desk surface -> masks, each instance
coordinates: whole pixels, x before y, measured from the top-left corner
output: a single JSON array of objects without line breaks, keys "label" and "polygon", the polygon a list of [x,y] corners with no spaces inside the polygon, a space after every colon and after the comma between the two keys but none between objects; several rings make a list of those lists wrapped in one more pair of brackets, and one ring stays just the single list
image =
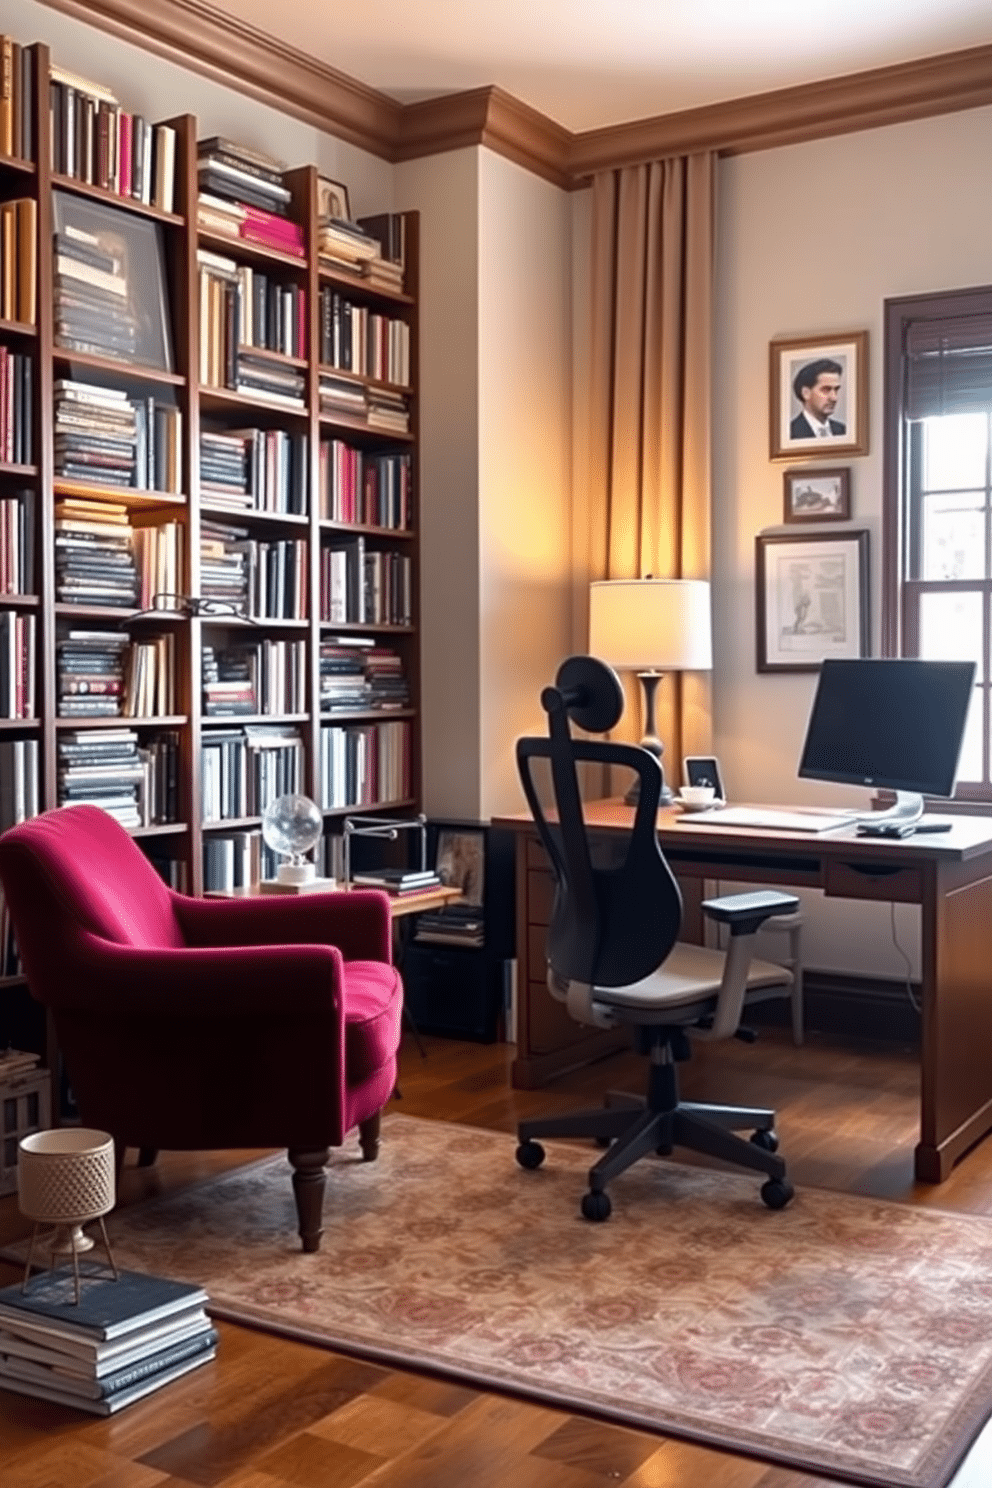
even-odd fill
[{"label": "desk surface", "polygon": [[[845,858],[855,851],[860,858],[911,863],[965,861],[992,852],[992,817],[967,815],[955,816],[947,833],[924,833],[901,839],[859,837],[854,826],[830,829],[821,833],[764,828],[709,825],[673,806],[658,811],[658,834],[666,853],[671,849],[695,850],[704,845],[717,851],[752,848],[765,843],[778,852],[785,846],[808,849],[811,856]],[[583,802],[587,825],[608,831],[629,827],[635,810],[619,797]],[[493,818],[493,826],[520,831],[531,831],[535,827],[529,811]],[[777,809],[802,810],[801,805]]]}]

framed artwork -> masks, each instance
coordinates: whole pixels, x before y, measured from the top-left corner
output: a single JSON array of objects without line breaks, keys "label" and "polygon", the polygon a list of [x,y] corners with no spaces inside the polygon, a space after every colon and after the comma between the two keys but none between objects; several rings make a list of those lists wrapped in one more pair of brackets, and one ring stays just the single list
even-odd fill
[{"label": "framed artwork", "polygon": [[55,254],[54,275],[55,340],[58,346],[169,372],[174,370],[162,226],[153,220],[94,201],[54,190],[52,204]]},{"label": "framed artwork", "polygon": [[444,885],[461,889],[465,901],[471,905],[481,907],[484,901],[484,873],[485,863],[484,834],[480,831],[460,829],[442,829],[438,834],[436,854],[436,870]]},{"label": "framed artwork", "polygon": [[756,539],[756,631],[758,672],[814,672],[826,658],[859,658],[869,652],[868,531],[860,530],[846,533],[799,536],[788,534],[759,534]]},{"label": "framed artwork", "polygon": [[791,523],[833,521],[847,521],[851,518],[850,469],[845,467],[826,469],[804,467],[785,471],[783,475],[784,485],[784,522]]},{"label": "framed artwork", "polygon": [[318,175],[317,190],[318,217],[323,220],[332,218],[345,221],[351,220],[348,186]]},{"label": "framed artwork", "polygon": [[868,449],[868,332],[861,331],[830,337],[779,339],[770,342],[770,454],[772,459],[798,454],[835,458],[837,454],[866,454]]}]

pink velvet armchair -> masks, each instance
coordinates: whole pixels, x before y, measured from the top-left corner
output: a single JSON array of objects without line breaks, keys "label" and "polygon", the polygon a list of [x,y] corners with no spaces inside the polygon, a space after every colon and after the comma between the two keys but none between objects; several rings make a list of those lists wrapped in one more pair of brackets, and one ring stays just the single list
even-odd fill
[{"label": "pink velvet armchair", "polygon": [[206,1150],[249,1147],[287,1148],[304,1252],[319,1249],[328,1151],[357,1126],[364,1160],[377,1157],[380,1114],[395,1085],[403,987],[391,960],[390,908],[386,896],[376,891],[224,900],[190,898],[169,890],[125,830],[99,807],[75,806],[47,812],[0,836],[0,873],[32,995],[49,1009],[82,1122],[113,1134],[120,1164],[125,1149]]}]

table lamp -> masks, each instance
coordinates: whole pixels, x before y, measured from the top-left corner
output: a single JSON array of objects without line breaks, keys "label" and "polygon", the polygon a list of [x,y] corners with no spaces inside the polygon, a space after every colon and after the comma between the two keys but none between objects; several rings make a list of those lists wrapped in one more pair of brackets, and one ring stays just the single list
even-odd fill
[{"label": "table lamp", "polygon": [[[635,671],[644,691],[644,734],[639,743],[662,762],[663,745],[657,734],[655,716],[656,689],[663,675],[669,671],[708,670],[712,667],[710,588],[708,581],[689,579],[664,580],[650,578],[595,581],[590,586],[589,652],[620,670]],[[672,792],[665,782],[662,765],[662,804],[672,801]],[[638,799],[637,780],[624,798],[631,805]]]}]

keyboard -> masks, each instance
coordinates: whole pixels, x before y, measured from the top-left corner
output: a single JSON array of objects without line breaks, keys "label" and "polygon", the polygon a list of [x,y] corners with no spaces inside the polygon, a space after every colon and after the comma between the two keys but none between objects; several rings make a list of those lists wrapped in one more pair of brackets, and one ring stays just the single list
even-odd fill
[{"label": "keyboard", "polygon": [[677,819],[678,826],[716,826],[821,833],[855,825],[859,819],[859,813],[777,808],[727,807],[684,814]]}]

